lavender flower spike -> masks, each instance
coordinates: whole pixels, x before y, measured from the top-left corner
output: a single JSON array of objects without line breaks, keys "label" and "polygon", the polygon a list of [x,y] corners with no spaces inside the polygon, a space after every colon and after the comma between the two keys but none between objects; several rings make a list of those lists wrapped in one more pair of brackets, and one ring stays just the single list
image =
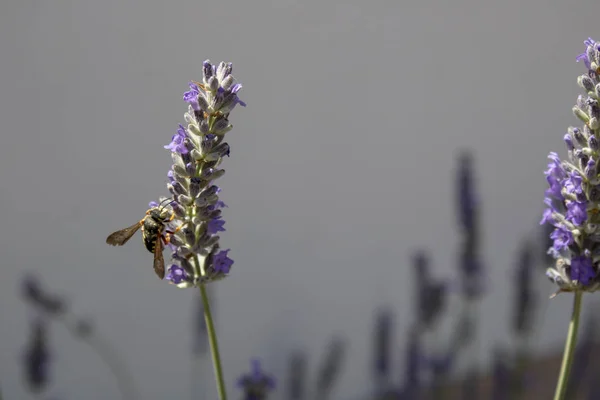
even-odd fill
[{"label": "lavender flower spike", "polygon": [[577,57],[577,61],[583,61],[587,71],[576,80],[585,93],[579,96],[573,110],[574,115],[583,122],[582,128],[570,127],[564,137],[567,148],[567,159],[561,160],[557,153],[550,153],[548,168],[545,173],[549,188],[546,192],[545,202],[547,206],[541,222],[552,224],[554,229],[550,236],[554,243],[548,251],[556,261],[555,266],[547,270],[546,274],[559,288],[557,293],[567,291],[582,291],[593,292],[600,289],[600,277],[598,273],[600,261],[600,179],[599,171],[600,153],[599,141],[600,137],[600,43],[588,38],[584,43],[587,50]]},{"label": "lavender flower spike", "polygon": [[224,140],[224,136],[232,127],[228,117],[237,104],[245,106],[244,102],[239,99],[237,94],[242,86],[236,82],[232,74],[232,64],[223,62],[218,65],[212,65],[208,60],[203,63],[203,82],[191,82],[189,91],[185,92],[183,98],[189,105],[185,118],[187,126],[180,125],[170,144],[164,147],[172,152],[173,165],[168,175],[169,180],[168,187],[173,199],[170,205],[176,218],[171,222],[174,227],[170,242],[173,262],[168,268],[167,280],[181,288],[198,286],[199,284],[222,279],[227,276],[233,263],[228,254],[229,250],[220,250],[218,233],[226,230],[221,214],[225,205],[219,198],[220,189],[214,182],[226,172],[219,167],[224,157],[229,156],[230,147]]}]

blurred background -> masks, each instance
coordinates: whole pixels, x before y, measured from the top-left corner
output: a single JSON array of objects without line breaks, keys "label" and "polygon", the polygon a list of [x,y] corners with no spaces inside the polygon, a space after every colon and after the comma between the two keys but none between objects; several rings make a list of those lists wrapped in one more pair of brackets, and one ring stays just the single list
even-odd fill
[{"label": "blurred background", "polygon": [[[576,82],[584,67],[574,61],[588,35],[598,39],[598,2],[493,1],[280,1],[154,2],[24,0],[0,3],[0,201],[2,272],[0,283],[0,390],[4,399],[115,399],[121,397],[143,399],[216,399],[211,362],[203,343],[198,293],[159,282],[152,271],[151,256],[136,239],[122,249],[106,246],[105,236],[142,218],[149,202],[166,193],[166,174],[172,161],[165,148],[187,108],[181,97],[190,79],[200,80],[202,60],[232,61],[247,107],[234,109],[221,195],[226,223],[221,244],[235,261],[230,278],[211,286],[223,365],[231,398],[244,397],[244,374],[259,367],[277,384],[269,399],[471,398],[548,398],[553,391],[571,308],[570,295],[547,299],[556,289],[543,275],[546,265],[544,230],[540,225],[548,151],[564,152],[563,133],[577,121],[570,111],[579,92]],[[581,343],[592,346],[593,319],[599,301],[586,295]],[[591,360],[581,357],[576,392],[589,393]]]}]

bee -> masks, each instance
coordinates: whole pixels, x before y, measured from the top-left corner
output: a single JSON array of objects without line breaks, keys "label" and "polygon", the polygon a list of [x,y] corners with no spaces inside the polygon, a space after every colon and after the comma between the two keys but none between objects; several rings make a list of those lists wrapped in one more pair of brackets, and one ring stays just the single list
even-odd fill
[{"label": "bee", "polygon": [[163,201],[158,206],[150,208],[146,213],[145,217],[133,225],[121,230],[116,231],[107,237],[106,243],[115,246],[121,246],[128,242],[131,237],[141,228],[142,232],[142,239],[146,249],[154,255],[153,267],[157,276],[162,280],[165,275],[163,252],[163,242],[168,245],[171,235],[179,231],[181,227],[176,228],[175,231],[167,231],[164,226],[175,218],[175,214],[164,208],[170,203],[162,207]]}]

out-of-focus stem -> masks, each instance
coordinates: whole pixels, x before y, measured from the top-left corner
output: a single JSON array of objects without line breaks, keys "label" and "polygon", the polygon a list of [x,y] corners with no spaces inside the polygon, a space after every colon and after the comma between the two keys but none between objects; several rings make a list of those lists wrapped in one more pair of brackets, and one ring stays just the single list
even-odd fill
[{"label": "out-of-focus stem", "polygon": [[127,369],[120,359],[118,355],[111,346],[100,338],[96,333],[92,333],[84,335],[80,334],[78,330],[77,323],[69,315],[64,314],[57,318],[69,331],[72,335],[88,344],[97,354],[107,366],[114,377],[121,395],[124,400],[133,400],[137,399],[136,391],[133,385],[133,380]]}]

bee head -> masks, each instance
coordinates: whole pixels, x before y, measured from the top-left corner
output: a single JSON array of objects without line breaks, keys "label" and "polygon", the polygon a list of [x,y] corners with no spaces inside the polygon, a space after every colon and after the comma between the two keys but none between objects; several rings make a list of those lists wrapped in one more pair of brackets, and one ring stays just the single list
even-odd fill
[{"label": "bee head", "polygon": [[158,206],[154,207],[149,210],[149,214],[152,218],[157,220],[162,221],[169,219],[172,211],[167,207],[175,200],[169,199],[164,199]]}]

